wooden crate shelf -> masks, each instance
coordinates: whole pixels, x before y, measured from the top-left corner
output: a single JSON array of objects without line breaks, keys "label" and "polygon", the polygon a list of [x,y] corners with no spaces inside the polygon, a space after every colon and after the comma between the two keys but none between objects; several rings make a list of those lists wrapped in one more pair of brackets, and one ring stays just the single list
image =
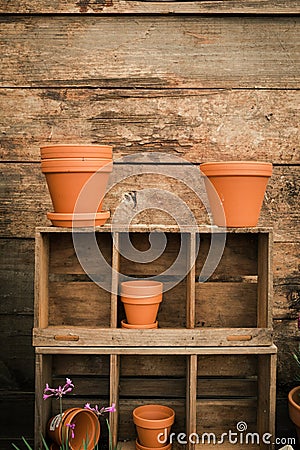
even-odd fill
[{"label": "wooden crate shelf", "polygon": [[[134,262],[127,252],[127,229],[121,227],[112,229],[110,225],[103,225],[94,234],[85,229],[75,230],[78,237],[94,236],[106,263],[100,265],[88,240],[86,247],[89,264],[88,271],[92,279],[85,273],[77,257],[70,229],[50,227],[36,229],[36,246],[35,313],[33,339],[36,355],[36,396],[35,449],[39,448],[41,430],[45,432],[47,420],[57,412],[57,401],[42,401],[42,391],[46,382],[57,386],[67,376],[74,380],[75,391],[64,400],[64,407],[83,406],[85,402],[101,404],[116,403],[118,412],[109,415],[115,446],[120,440],[122,449],[129,450],[134,448],[135,430],[132,420],[132,411],[137,405],[154,402],[165,404],[175,409],[176,415],[173,432],[190,434],[215,433],[217,438],[230,429],[234,431],[239,421],[245,421],[250,432],[271,433],[274,437],[275,407],[276,348],[272,342],[272,230],[266,228],[226,229],[226,241],[219,264],[205,283],[201,282],[202,272],[212,238],[224,236],[224,230],[200,225],[197,230],[187,227],[183,230],[173,226],[133,226],[128,230],[132,246],[142,252],[148,250],[150,233],[165,233],[165,250],[151,263]],[[175,281],[172,288],[164,292],[158,316],[159,328],[155,330],[135,330],[121,329],[120,324],[125,315],[117,291],[123,276],[133,276],[138,278],[159,276],[164,285]],[[214,448],[244,448],[226,442],[219,446],[212,443]],[[246,448],[274,448],[260,443]],[[183,251],[180,263],[173,265],[179,251]],[[187,447],[204,448],[200,441],[195,446],[188,442]],[[173,450],[183,447],[175,441]],[[166,271],[171,265],[174,270]]]},{"label": "wooden crate shelf", "polygon": [[[149,232],[166,232],[166,246],[162,255],[153,262],[140,264],[125,257],[123,253],[126,233],[121,228],[112,232],[109,225],[97,229],[95,235],[102,254],[113,271],[104,270],[92,257],[89,271],[101,281],[101,286],[93,282],[85,273],[77,258],[70,229],[44,228],[37,229],[36,242],[36,280],[34,346],[57,345],[57,340],[62,337],[62,345],[72,345],[76,346],[91,345],[91,341],[104,346],[127,345],[127,339],[139,343],[141,338],[145,343],[140,345],[150,345],[147,339],[154,340],[153,345],[162,345],[160,339],[166,339],[164,346],[201,345],[270,345],[272,341],[271,307],[272,291],[271,263],[272,241],[271,230],[264,228],[227,230],[226,241],[223,255],[215,271],[205,283],[199,282],[199,277],[209,249],[211,237],[215,231],[210,227],[200,227],[197,233],[187,227],[181,234],[177,227],[131,227],[129,235],[134,247],[144,252],[149,244]],[[175,286],[165,292],[158,316],[160,330],[156,334],[147,332],[141,336],[140,331],[118,330],[121,320],[125,317],[123,307],[117,296],[117,288],[122,279],[122,275],[141,277],[157,276],[167,286],[171,281]],[[183,256],[170,275],[163,274],[175,261],[181,247]],[[195,259],[195,264],[188,270],[189,261]],[[196,242],[199,238],[201,244],[198,252]],[[82,235],[88,230],[77,230]],[[175,330],[182,332],[177,338]],[[102,287],[105,282],[108,289]],[[181,280],[176,285],[177,278]],[[110,292],[112,285],[114,293]]]},{"label": "wooden crate shelf", "polygon": [[[171,353],[166,354],[163,348],[155,349],[157,353],[152,353],[150,348],[145,354],[140,348],[135,348],[134,352],[126,354],[124,349],[116,348],[114,354],[108,353],[111,349],[94,348],[36,347],[37,371],[36,430],[45,430],[47,420],[58,411],[58,403],[54,400],[42,401],[41,388],[45,382],[55,385],[63,382],[64,377],[69,377],[76,383],[73,393],[64,399],[64,407],[81,406],[86,402],[104,405],[114,402],[117,406],[117,412],[110,415],[110,422],[113,434],[120,442],[134,441],[136,434],[132,419],[132,410],[138,405],[155,402],[171,406],[176,411],[176,420],[172,429],[176,436],[180,433],[195,433],[200,436],[204,433],[214,433],[218,439],[224,433],[230,430],[235,431],[237,422],[242,421],[247,422],[248,432],[268,433],[274,434],[276,358],[277,348],[273,345],[266,347],[231,347],[193,348],[193,354],[186,354],[173,348]],[[36,440],[40,439],[37,432]]]}]

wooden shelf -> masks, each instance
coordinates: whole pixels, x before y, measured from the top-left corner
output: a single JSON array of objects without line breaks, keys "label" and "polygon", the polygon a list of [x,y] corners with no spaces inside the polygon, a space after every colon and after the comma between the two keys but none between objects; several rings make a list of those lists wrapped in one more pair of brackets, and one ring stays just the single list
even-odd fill
[{"label": "wooden shelf", "polygon": [[[135,262],[124,252],[127,229],[120,227],[112,229],[109,224],[95,230],[76,229],[77,236],[94,236],[104,258],[111,270],[106,272],[96,259],[91,258],[88,272],[101,281],[95,284],[85,273],[74,249],[72,230],[52,227],[36,229],[35,321],[33,332],[33,343],[36,354],[36,449],[39,443],[40,432],[45,430],[47,420],[57,412],[57,401],[44,402],[41,395],[45,382],[56,385],[66,377],[74,378],[75,386],[74,394],[64,399],[64,407],[81,406],[86,402],[102,404],[117,403],[117,413],[110,414],[110,423],[115,445],[120,441],[125,450],[134,447],[135,431],[132,419],[132,411],[137,405],[154,402],[171,406],[176,411],[176,419],[172,431],[185,434],[212,432],[219,436],[230,429],[234,429],[240,420],[246,421],[250,431],[274,433],[275,410],[276,348],[272,342],[272,229],[265,228],[229,229],[225,231],[216,227],[200,226],[195,229],[185,226],[184,231],[172,226],[133,226],[128,230],[132,246],[141,252],[148,250],[150,233],[165,233],[165,250],[150,263]],[[173,287],[164,293],[158,316],[159,328],[150,330],[129,330],[120,328],[120,322],[125,316],[117,291],[123,275],[140,278],[157,277],[166,284],[174,281]],[[199,282],[214,232],[226,238],[222,256],[216,268],[205,283]],[[165,272],[177,259],[180,248],[184,256],[171,275]],[[272,448],[272,446],[253,446],[248,448]],[[222,448],[230,449],[233,445],[222,444]],[[196,445],[199,450],[204,446]]]}]

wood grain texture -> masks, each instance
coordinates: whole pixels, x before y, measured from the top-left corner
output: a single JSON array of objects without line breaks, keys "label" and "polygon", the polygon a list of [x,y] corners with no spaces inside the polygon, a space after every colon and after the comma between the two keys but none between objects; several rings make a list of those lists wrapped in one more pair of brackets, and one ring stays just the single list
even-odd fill
[{"label": "wood grain texture", "polygon": [[[183,183],[169,176],[184,177],[186,169],[182,166],[173,166],[171,172],[168,166],[163,169],[167,176],[156,174],[158,166],[147,166],[148,174],[130,176],[126,180],[116,183],[106,195],[102,209],[109,209],[113,217],[116,207],[122,203],[122,207],[118,212],[119,222],[128,223],[129,217],[133,217],[133,223],[175,224],[170,214],[176,213],[183,222],[190,223],[190,210],[199,224],[209,224],[209,219],[197,195]],[[50,225],[46,217],[46,212],[52,210],[49,194],[47,190],[46,183],[39,164],[20,164],[16,163],[6,164],[2,163],[0,167],[1,172],[0,183],[0,212],[3,218],[0,224],[0,236],[5,237],[17,236],[22,237],[33,237],[36,226]],[[299,211],[298,207],[299,189],[299,176],[300,166],[274,167],[274,172],[269,182],[259,222],[260,226],[274,226],[274,241],[299,241]],[[117,177],[124,178],[125,165],[115,165],[111,179],[111,185]],[[182,215],[178,205],[180,199],[184,200],[188,206],[189,210],[184,209]],[[153,191],[144,190],[145,185],[149,188],[159,189],[157,195],[153,195]],[[168,197],[168,202],[161,202],[165,192],[172,192]],[[145,211],[137,214],[138,209]],[[140,171],[144,170],[141,165]],[[170,210],[167,215],[166,209]],[[131,167],[128,173],[130,175]]]},{"label": "wood grain texture", "polygon": [[239,16],[232,17],[206,16],[201,17],[185,16],[183,21],[180,16],[116,16],[96,18],[91,16],[1,16],[0,46],[2,54],[2,76],[0,86],[5,87],[66,87],[71,86],[168,88],[180,87],[201,88],[299,88],[299,21],[297,17]]},{"label": "wood grain texture", "polygon": [[2,161],[40,162],[40,146],[55,143],[67,142],[86,143],[105,143],[113,145],[113,156],[115,161],[127,155],[143,152],[153,151],[181,157],[183,161],[199,163],[211,160],[250,159],[258,159],[280,164],[299,164],[300,155],[298,130],[300,94],[298,90],[215,90],[169,89],[165,90],[133,89],[48,89],[0,89],[0,106],[3,111],[9,110],[9,114],[2,114],[0,141],[0,157]]},{"label": "wood grain texture", "polygon": [[170,13],[212,13],[267,14],[295,14],[300,12],[298,0],[289,0],[289,2],[282,0],[248,0],[194,1],[192,0],[187,2],[183,1],[172,0],[168,2],[164,0],[156,0],[152,2],[145,1],[95,0],[20,0],[12,2],[9,0],[2,0],[0,6],[0,13],[17,13],[21,14],[36,13],[50,13],[54,14],[63,13],[98,14],[115,13],[119,14],[126,13],[143,13],[147,14]]}]

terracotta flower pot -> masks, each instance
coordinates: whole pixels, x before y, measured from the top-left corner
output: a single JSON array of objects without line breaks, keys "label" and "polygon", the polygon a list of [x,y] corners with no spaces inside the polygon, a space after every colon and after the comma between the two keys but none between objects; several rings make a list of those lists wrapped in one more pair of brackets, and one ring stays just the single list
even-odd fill
[{"label": "terracotta flower pot", "polygon": [[268,180],[272,173],[272,163],[248,161],[231,161],[229,162],[219,162],[205,163],[200,165],[200,170],[207,178],[204,180],[212,212],[214,223],[219,226],[238,227],[249,227],[256,226],[258,221]]},{"label": "terracotta flower pot", "polygon": [[297,386],[290,391],[288,395],[289,415],[296,428],[297,436],[299,444],[300,442],[300,386]]},{"label": "terracotta flower pot", "polygon": [[101,159],[112,160],[112,146],[107,145],[81,144],[54,144],[52,145],[45,145],[40,148],[41,157],[44,161],[46,159],[69,158],[94,158]]},{"label": "terracotta flower pot", "polygon": [[[152,448],[146,447],[141,445],[138,441],[138,439],[137,438],[135,444],[136,450],[152,450]],[[170,444],[169,442],[168,444],[160,448],[160,450],[171,450],[172,446],[171,442]]]},{"label": "terracotta flower pot", "polygon": [[41,164],[42,171],[45,175],[55,213],[73,213],[75,205],[81,190],[87,181],[90,180],[89,191],[90,195],[86,195],[85,201],[81,203],[80,210],[75,211],[79,213],[87,213],[100,212],[109,176],[112,169],[112,163],[105,160],[99,160],[52,159],[47,160],[43,160]]},{"label": "terracotta flower pot", "polygon": [[134,325],[144,325],[153,324],[156,320],[159,307],[162,300],[162,286],[163,288],[162,282],[142,280],[135,280],[121,283],[121,301],[123,302],[128,325],[129,324]]},{"label": "terracotta flower pot", "polygon": [[144,325],[137,325],[129,324],[124,320],[122,320],[121,323],[121,328],[132,329],[154,329],[158,328],[158,321],[156,321],[156,322]]},{"label": "terracotta flower pot", "polygon": [[72,227],[82,227],[101,226],[107,221],[110,216],[110,211],[104,211],[96,214],[90,213],[75,214],[51,213],[47,213],[47,216],[54,226],[71,228]]},{"label": "terracotta flower pot", "polygon": [[[64,443],[65,444],[67,439],[70,450],[83,450],[83,440],[86,445],[86,450],[93,450],[98,442],[100,435],[100,426],[98,418],[94,412],[83,408],[70,408],[63,412],[62,421],[60,414],[53,417],[49,420],[47,427],[47,435],[53,440],[56,445],[60,446]],[[72,429],[67,424],[74,425],[73,434],[74,432],[74,437],[72,437]]]},{"label": "terracotta flower pot", "polygon": [[165,446],[169,436],[172,424],[174,423],[175,415],[174,410],[166,406],[155,404],[150,404],[137,407],[133,411],[133,419],[138,435],[138,441],[142,446],[150,448],[161,448]]}]

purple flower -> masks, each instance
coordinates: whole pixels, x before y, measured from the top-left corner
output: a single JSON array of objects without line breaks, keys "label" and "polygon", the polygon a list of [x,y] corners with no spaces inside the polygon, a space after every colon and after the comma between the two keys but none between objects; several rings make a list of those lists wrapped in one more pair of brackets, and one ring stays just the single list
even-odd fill
[{"label": "purple flower", "polygon": [[75,423],[69,423],[65,425],[70,428],[71,432],[71,438],[74,439],[75,435],[74,431],[75,427]]},{"label": "purple flower", "polygon": [[98,404],[97,406],[96,404],[94,408],[91,407],[90,403],[85,403],[87,404],[83,407],[86,409],[88,409],[92,411],[98,415],[99,416],[103,414],[103,413],[112,412],[116,412],[116,410],[115,403],[112,403],[112,405],[108,407],[103,407],[99,410]]},{"label": "purple flower", "polygon": [[66,382],[64,386],[58,386],[58,388],[54,389],[55,388],[50,388],[48,383],[47,382],[44,390],[43,399],[45,400],[49,398],[50,397],[55,396],[58,398],[62,398],[62,396],[70,392],[71,392],[74,387],[74,385],[70,379],[66,377]]}]

